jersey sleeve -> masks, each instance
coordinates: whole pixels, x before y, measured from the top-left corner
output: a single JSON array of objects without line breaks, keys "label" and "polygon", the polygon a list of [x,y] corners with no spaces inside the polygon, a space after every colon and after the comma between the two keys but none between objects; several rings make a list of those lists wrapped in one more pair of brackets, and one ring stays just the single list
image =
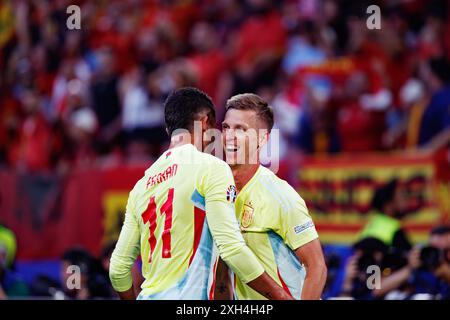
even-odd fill
[{"label": "jersey sleeve", "polygon": [[218,163],[207,167],[208,171],[203,182],[202,190],[205,198],[206,219],[213,238],[221,257],[243,282],[247,283],[253,280],[259,276],[264,272],[264,268],[259,262],[254,254],[247,246],[240,232],[239,226],[236,219],[234,203],[235,197],[235,191],[234,180],[230,169],[226,163]]},{"label": "jersey sleeve", "polygon": [[292,192],[285,192],[289,197],[289,205],[287,210],[279,212],[279,226],[280,228],[279,232],[285,243],[293,250],[295,250],[313,240],[318,238],[318,234],[315,228],[314,222],[309,214],[308,210],[304,201],[295,190]]},{"label": "jersey sleeve", "polygon": [[132,287],[132,272],[131,274],[132,267],[139,253],[140,246],[139,244],[140,238],[139,225],[136,217],[135,208],[136,202],[134,189],[130,193],[127,204],[124,223],[122,227],[118,241],[111,257],[109,275],[113,288],[118,292],[124,292]]}]

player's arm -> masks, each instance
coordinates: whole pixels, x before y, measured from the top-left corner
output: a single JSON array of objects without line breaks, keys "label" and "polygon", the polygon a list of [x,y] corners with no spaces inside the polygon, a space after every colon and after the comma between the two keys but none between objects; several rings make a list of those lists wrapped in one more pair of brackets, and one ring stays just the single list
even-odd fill
[{"label": "player's arm", "polygon": [[233,300],[233,291],[231,278],[228,266],[225,263],[220,257],[219,259],[216,272],[215,291],[214,296],[215,300]]},{"label": "player's arm", "polygon": [[[292,299],[265,271],[252,251],[247,247],[241,234],[235,217],[234,206],[224,201],[210,200],[206,200],[207,221],[221,258],[236,274],[242,281],[267,298],[279,300],[288,299]],[[222,197],[225,197],[223,190]]]},{"label": "player's arm", "polygon": [[136,297],[133,286],[132,273],[132,268],[137,256],[139,252],[139,241],[140,237],[139,228],[134,211],[134,204],[135,202],[132,190],[128,200],[124,223],[117,243],[111,257],[109,274],[112,285],[114,289],[122,300],[134,300]]},{"label": "player's arm", "polygon": [[306,276],[303,285],[301,297],[302,300],[315,300],[320,299],[327,277],[327,269],[318,235],[313,222],[309,214],[305,203],[297,193],[294,191],[286,193],[290,196],[291,208],[286,212],[282,212],[279,217],[281,228],[281,234],[287,244],[295,253],[299,261],[305,266]]},{"label": "player's arm", "polygon": [[263,272],[260,276],[253,280],[245,283],[250,287],[261,294],[265,297],[270,300],[294,300],[292,296],[289,294],[272,279],[267,272]]},{"label": "player's arm", "polygon": [[306,275],[302,289],[301,300],[316,300],[320,299],[327,277],[327,268],[325,263],[320,241],[315,239],[299,248],[295,251],[296,255],[306,268]]},{"label": "player's arm", "polygon": [[118,294],[120,299],[123,300],[136,300],[136,295],[132,284],[132,287],[126,291],[120,292],[117,291],[117,295]]},{"label": "player's arm", "polygon": [[226,200],[226,190],[230,185],[234,185],[234,180],[231,171],[224,162],[223,166],[208,166],[209,172],[204,183],[205,206],[208,225],[220,255],[223,260],[243,282],[249,285],[250,287],[269,299],[292,299],[265,271],[263,267],[259,262],[254,254],[246,245],[241,233],[235,216],[234,205]]},{"label": "player's arm", "polygon": [[[233,292],[234,292],[230,275],[229,268],[223,260],[219,258],[218,266],[216,272],[215,295],[214,294],[215,300],[233,300]],[[292,299],[292,297],[286,294],[284,290],[281,289],[265,271],[259,277],[254,280],[247,283],[250,287],[257,291],[261,293],[266,292],[266,294],[263,294],[266,298],[271,299]],[[274,295],[270,292],[274,290],[278,292]]]}]

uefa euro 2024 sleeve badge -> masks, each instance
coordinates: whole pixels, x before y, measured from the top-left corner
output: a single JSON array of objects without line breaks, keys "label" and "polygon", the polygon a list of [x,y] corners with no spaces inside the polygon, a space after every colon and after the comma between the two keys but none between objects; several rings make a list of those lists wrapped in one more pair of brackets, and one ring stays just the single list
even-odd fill
[{"label": "uefa euro 2024 sleeve badge", "polygon": [[228,202],[234,203],[236,199],[237,193],[236,187],[234,185],[230,185],[227,190],[226,194],[227,194],[226,198]]},{"label": "uefa euro 2024 sleeve badge", "polygon": [[243,228],[248,228],[251,224],[253,221],[254,213],[254,209],[251,202],[247,203],[249,204],[244,204],[243,215],[242,214],[241,224]]}]

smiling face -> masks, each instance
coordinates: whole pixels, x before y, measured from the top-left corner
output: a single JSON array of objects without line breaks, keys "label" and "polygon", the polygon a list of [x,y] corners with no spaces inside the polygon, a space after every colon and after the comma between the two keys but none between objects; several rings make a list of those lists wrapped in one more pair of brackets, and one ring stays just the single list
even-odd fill
[{"label": "smiling face", "polygon": [[268,134],[267,130],[262,122],[259,118],[254,110],[245,110],[229,109],[226,113],[225,118],[222,124],[222,140],[224,148],[226,161],[230,166],[235,166],[245,164],[255,164],[259,163],[259,149],[266,143]]},{"label": "smiling face", "polygon": [[225,151],[225,159],[230,166],[247,165],[259,165],[259,152],[266,143],[269,137],[270,130],[272,129],[274,122],[272,109],[264,99],[257,95],[252,93],[245,93],[233,96],[226,102],[226,109],[225,118],[222,124],[222,140]]}]

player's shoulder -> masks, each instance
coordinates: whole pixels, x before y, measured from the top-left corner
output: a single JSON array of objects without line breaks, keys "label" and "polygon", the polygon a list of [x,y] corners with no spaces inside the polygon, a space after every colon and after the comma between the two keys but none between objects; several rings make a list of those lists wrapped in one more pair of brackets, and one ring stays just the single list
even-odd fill
[{"label": "player's shoulder", "polygon": [[199,151],[197,151],[197,156],[199,161],[196,163],[202,167],[210,169],[208,171],[214,174],[218,174],[223,173],[229,174],[231,173],[231,169],[227,163],[219,158],[213,155]]},{"label": "player's shoulder", "polygon": [[303,199],[297,191],[285,180],[277,176],[274,172],[269,169],[265,167],[261,166],[260,169],[261,170],[258,176],[257,183],[259,186],[259,190],[266,193],[270,199],[275,201],[286,209],[300,205],[306,205]]},{"label": "player's shoulder", "polygon": [[203,152],[197,150],[197,152],[198,156],[206,162],[211,164],[220,166],[229,167],[227,163],[221,159],[211,154]]},{"label": "player's shoulder", "polygon": [[259,169],[260,171],[258,176],[258,180],[259,184],[264,183],[272,188],[276,189],[282,192],[296,193],[295,189],[285,180],[276,175],[272,170],[261,165]]}]

